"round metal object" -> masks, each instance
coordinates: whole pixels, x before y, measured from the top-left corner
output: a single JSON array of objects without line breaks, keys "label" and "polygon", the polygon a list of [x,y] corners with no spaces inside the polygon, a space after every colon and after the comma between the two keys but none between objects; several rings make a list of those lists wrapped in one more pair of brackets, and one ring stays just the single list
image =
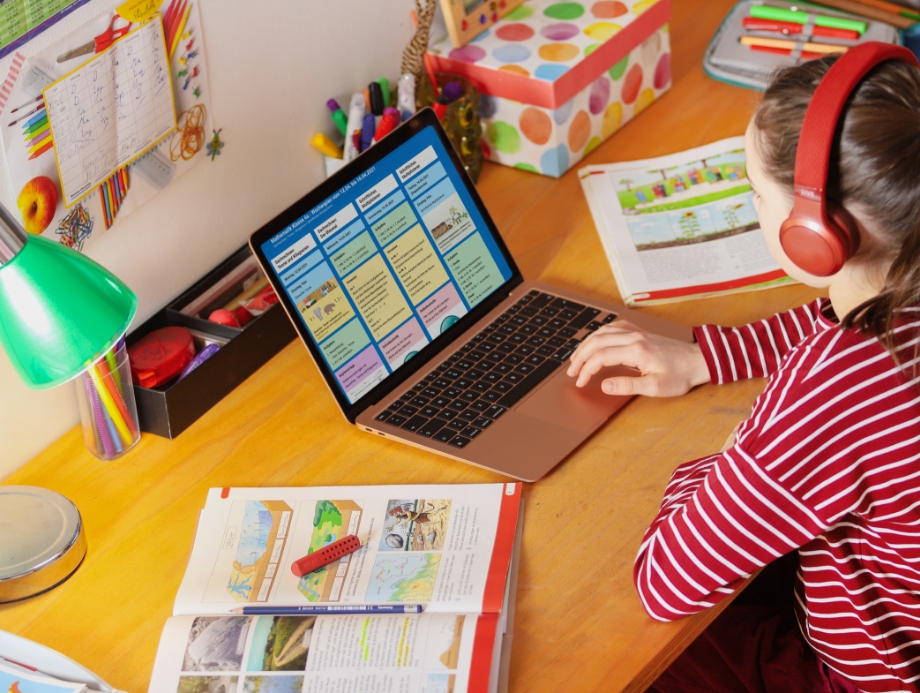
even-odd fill
[{"label": "round metal object", "polygon": [[75,572],[86,554],[87,546],[81,515],[75,505],[62,495],[42,488],[26,486],[0,486],[0,604],[28,598],[49,590],[63,582]]}]

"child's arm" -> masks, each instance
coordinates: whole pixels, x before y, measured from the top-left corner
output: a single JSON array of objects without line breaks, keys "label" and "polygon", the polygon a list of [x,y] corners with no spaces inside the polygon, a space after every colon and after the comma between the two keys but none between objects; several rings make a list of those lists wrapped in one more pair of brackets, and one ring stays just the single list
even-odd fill
[{"label": "child's arm", "polygon": [[691,344],[646,332],[626,321],[619,321],[603,326],[586,338],[571,357],[568,375],[577,378],[576,385],[583,388],[602,368],[618,365],[629,366],[639,371],[640,377],[619,376],[606,379],[602,385],[605,393],[621,395],[676,396],[684,394],[697,385],[709,382],[717,384],[748,378],[766,376],[776,371],[781,360],[792,347],[814,331],[814,323],[823,300],[819,299],[812,303],[740,328],[725,328],[712,325],[694,328],[697,343]]},{"label": "child's arm", "polygon": [[[744,579],[769,562],[820,537],[853,511],[877,518],[882,507],[890,514],[908,513],[915,489],[920,446],[917,385],[906,381],[901,370],[878,341],[851,330],[826,329],[806,339],[785,358],[754,405],[751,416],[739,426],[734,444],[726,452],[679,466],[668,485],[661,507],[642,542],[633,575],[642,603],[653,618],[670,620],[705,609],[735,591]],[[813,554],[826,552],[820,544],[809,549]]]},{"label": "child's arm", "polygon": [[731,594],[756,570],[812,540],[827,527],[808,507],[789,493],[737,446],[725,453],[680,465],[668,485],[659,513],[645,535],[634,568],[634,581],[644,608],[655,619],[669,621],[701,611]]},{"label": "child's arm", "polygon": [[814,333],[816,320],[825,299],[817,299],[811,303],[741,327],[724,327],[709,325],[694,328],[695,339],[702,345],[712,383],[719,384],[750,378],[765,377],[775,372],[784,356],[801,340]]}]

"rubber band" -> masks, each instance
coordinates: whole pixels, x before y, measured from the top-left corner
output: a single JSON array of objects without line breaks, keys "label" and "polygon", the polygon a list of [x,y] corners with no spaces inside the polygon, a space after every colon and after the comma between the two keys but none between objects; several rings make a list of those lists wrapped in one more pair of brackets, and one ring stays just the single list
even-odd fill
[{"label": "rubber band", "polygon": [[207,117],[206,109],[203,104],[198,104],[180,114],[178,120],[178,130],[170,142],[170,159],[176,163],[180,158],[187,161],[193,158],[201,149],[205,141],[204,127]]}]

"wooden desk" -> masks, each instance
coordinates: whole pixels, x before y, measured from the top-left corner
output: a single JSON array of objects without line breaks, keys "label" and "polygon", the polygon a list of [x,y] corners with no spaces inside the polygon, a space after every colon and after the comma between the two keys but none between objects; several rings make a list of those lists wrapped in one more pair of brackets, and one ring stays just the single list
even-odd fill
[{"label": "wooden desk", "polygon": [[[292,344],[173,442],[145,434],[137,448],[119,462],[100,463],[86,450],[77,427],[5,482],[45,486],[71,497],[84,515],[90,548],[83,566],[61,587],[24,603],[0,608],[0,627],[46,644],[85,664],[114,686],[133,693],[146,692],[161,628],[168,617],[189,554],[197,515],[208,487],[496,482],[500,476],[358,432],[341,418],[301,343]],[[511,672],[511,691],[642,691],[714,617],[716,610],[671,624],[656,623],[643,612],[632,583],[632,565],[641,537],[657,509],[665,485],[675,464],[716,451],[764,385],[758,381],[721,387],[704,386],[677,400],[635,400],[544,480],[525,488],[525,521]],[[488,165],[479,188],[525,275],[617,301],[619,295],[574,171],[557,180]],[[588,157],[591,164],[666,154],[742,133],[757,96],[751,92],[717,83],[705,77],[699,64],[706,44],[734,0],[674,0],[672,29],[674,86],[671,92]],[[688,324],[717,321],[738,324],[803,303],[815,294],[802,286],[643,309]]]}]

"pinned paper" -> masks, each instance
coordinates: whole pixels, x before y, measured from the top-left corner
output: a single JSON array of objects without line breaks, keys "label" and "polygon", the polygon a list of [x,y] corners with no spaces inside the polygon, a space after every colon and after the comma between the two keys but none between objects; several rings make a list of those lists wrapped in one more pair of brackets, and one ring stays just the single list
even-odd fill
[{"label": "pinned paper", "polygon": [[108,49],[47,88],[43,92],[52,133],[65,206],[70,207],[123,167],[149,150],[176,128],[176,115],[162,22],[158,20],[145,25],[112,44]]},{"label": "pinned paper", "polygon": [[143,23],[151,19],[158,11],[162,0],[129,0],[116,8],[116,12],[123,18],[132,23]]}]

